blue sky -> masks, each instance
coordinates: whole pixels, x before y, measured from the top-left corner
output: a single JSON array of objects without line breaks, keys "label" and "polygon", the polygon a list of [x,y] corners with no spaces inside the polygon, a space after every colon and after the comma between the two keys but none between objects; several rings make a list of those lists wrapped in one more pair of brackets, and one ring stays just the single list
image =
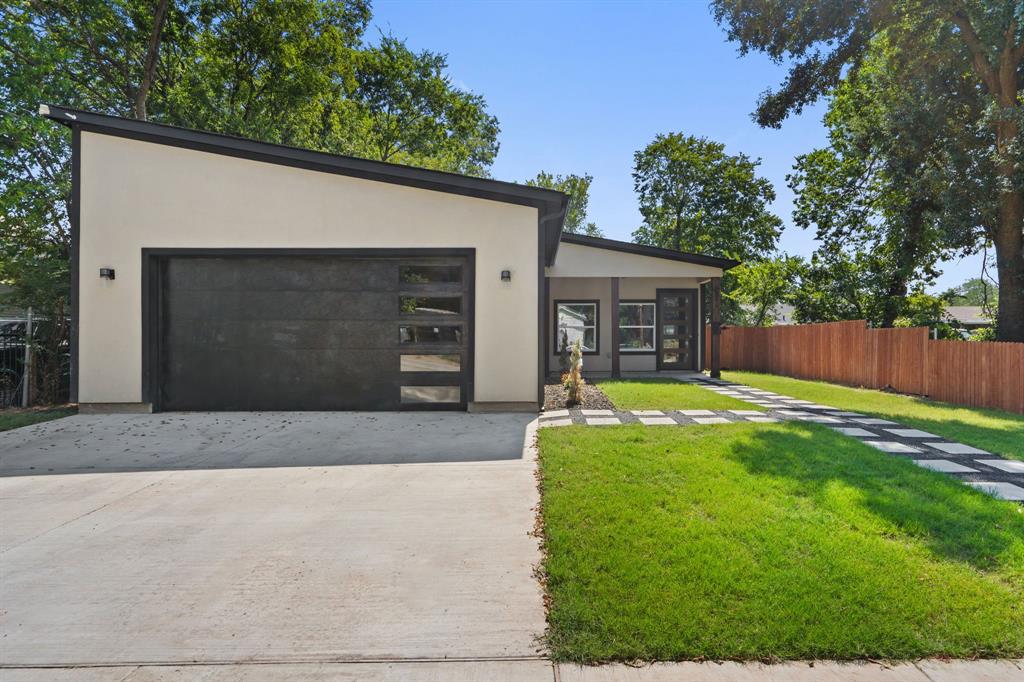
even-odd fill
[{"label": "blue sky", "polygon": [[[660,133],[677,132],[707,137],[725,144],[728,151],[762,159],[761,174],[773,182],[778,197],[772,209],[787,223],[778,246],[791,254],[810,255],[815,245],[812,233],[791,225],[792,196],[784,182],[796,156],[825,143],[821,103],[786,121],[781,130],[761,129],[749,118],[760,92],[782,81],[786,71],[758,53],[741,57],[714,21],[705,2],[633,2],[561,1],[549,2],[376,0],[370,40],[378,30],[408,40],[411,47],[448,53],[451,77],[457,84],[484,96],[501,126],[501,148],[491,174],[501,180],[523,181],[541,170],[557,173],[589,173],[594,176],[590,199],[590,216],[609,238],[627,240],[640,221],[631,175],[633,154]],[[979,273],[980,258],[948,264],[935,289],[945,289]]]}]

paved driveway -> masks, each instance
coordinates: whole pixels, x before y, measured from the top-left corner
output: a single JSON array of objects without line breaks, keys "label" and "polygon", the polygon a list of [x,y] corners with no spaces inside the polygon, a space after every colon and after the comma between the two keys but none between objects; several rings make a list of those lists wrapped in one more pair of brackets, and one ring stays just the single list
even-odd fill
[{"label": "paved driveway", "polygon": [[0,434],[0,663],[38,665],[222,662],[296,662],[465,658],[477,659],[535,657],[544,622],[540,591],[531,572],[540,555],[531,531],[536,497],[533,462],[522,454],[528,415],[321,413],[78,416]]}]

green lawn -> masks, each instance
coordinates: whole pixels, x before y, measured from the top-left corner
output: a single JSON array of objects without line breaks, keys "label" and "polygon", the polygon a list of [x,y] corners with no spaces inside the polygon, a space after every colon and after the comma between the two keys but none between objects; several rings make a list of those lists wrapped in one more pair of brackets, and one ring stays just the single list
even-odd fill
[{"label": "green lawn", "polygon": [[540,431],[546,583],[550,595],[549,646],[556,659],[589,662],[612,660],[888,658],[1021,656],[1024,652],[1024,514],[1019,506],[982,494],[945,475],[923,469],[814,424],[790,423],[671,427],[561,427]]},{"label": "green lawn", "polygon": [[765,409],[740,400],[718,394],[701,387],[666,378],[652,378],[648,379],[618,380],[599,380],[595,382],[614,404],[617,409],[626,410],[652,409],[656,410],[699,409],[725,410],[730,409],[764,410]]},{"label": "green lawn", "polygon": [[0,410],[0,432],[33,424],[69,416],[78,412],[73,408],[18,409],[10,409]]},{"label": "green lawn", "polygon": [[893,419],[909,426],[1011,458],[1024,460],[1024,416],[997,410],[963,407],[940,402],[868,389],[851,388],[823,382],[806,381],[773,375],[744,372],[723,372],[722,378],[786,395],[840,408]]}]

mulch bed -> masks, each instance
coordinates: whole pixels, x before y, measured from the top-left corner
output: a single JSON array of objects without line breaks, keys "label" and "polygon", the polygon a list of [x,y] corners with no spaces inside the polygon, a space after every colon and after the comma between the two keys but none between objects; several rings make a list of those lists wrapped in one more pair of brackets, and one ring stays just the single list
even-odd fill
[{"label": "mulch bed", "polygon": [[[586,409],[614,409],[614,405],[608,397],[594,384],[588,382],[584,384],[582,404],[571,406]],[[566,399],[566,391],[560,382],[550,380],[545,386],[545,393],[544,410],[548,411],[567,408]]]}]

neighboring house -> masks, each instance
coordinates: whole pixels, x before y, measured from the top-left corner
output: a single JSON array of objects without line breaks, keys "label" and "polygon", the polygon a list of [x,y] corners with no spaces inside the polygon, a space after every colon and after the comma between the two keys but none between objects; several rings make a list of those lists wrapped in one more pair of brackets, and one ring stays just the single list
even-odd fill
[{"label": "neighboring house", "polygon": [[557,370],[560,329],[584,344],[586,370],[614,375],[632,371],[696,370],[702,367],[700,286],[710,286],[712,301],[720,302],[720,276],[736,262],[561,232],[567,197],[558,191],[335,155],[44,105],[40,113],[71,128],[73,157],[73,290],[72,397],[86,409],[145,410],[538,409],[546,375]]},{"label": "neighboring house", "polygon": [[956,326],[970,331],[991,326],[993,321],[990,317],[986,316],[984,307],[980,306],[946,306],[945,311],[948,316],[954,321]]}]

